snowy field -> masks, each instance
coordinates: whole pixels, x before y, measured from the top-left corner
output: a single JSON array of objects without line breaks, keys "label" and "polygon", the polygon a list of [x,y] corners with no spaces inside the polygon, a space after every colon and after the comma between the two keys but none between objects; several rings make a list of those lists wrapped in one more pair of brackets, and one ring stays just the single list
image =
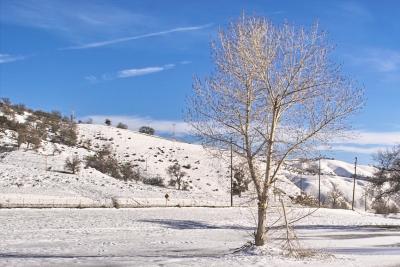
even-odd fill
[{"label": "snowy field", "polygon": [[[385,266],[400,266],[400,217],[386,217],[344,210],[335,210],[321,209],[296,224],[299,240],[304,248],[315,249],[319,257],[305,260],[286,259],[279,255],[267,256],[249,252],[234,252],[250,239],[254,227],[253,210],[246,208],[149,208],[145,209],[0,209],[0,266],[226,266]],[[277,244],[279,240],[278,230],[271,233],[272,241]],[[297,208],[290,211],[292,215],[304,213],[309,210]],[[276,211],[268,215],[272,221],[276,216]]]}]

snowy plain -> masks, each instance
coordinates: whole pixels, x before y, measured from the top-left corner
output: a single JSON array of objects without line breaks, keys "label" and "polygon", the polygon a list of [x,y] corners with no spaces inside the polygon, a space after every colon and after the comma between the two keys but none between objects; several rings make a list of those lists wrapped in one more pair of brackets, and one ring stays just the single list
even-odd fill
[{"label": "snowy plain", "polygon": [[[391,267],[400,266],[400,222],[399,217],[386,218],[382,216],[345,210],[320,209],[296,224],[296,231],[301,247],[313,250],[317,257],[303,259],[285,258],[276,253],[262,255],[248,251],[235,251],[250,240],[254,227],[253,217],[255,210],[248,208],[198,208],[102,209],[0,209],[0,224],[2,228],[0,232],[0,266],[342,266],[386,266]],[[275,247],[281,242],[278,230],[270,232],[270,240]],[[279,214],[272,209],[268,216],[272,220]],[[304,212],[304,208],[292,209],[293,213]]]}]

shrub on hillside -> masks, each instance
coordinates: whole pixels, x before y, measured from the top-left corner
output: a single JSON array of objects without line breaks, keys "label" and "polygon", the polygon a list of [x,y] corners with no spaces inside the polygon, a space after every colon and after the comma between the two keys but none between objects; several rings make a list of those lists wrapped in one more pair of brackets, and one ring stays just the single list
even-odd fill
[{"label": "shrub on hillside", "polygon": [[99,171],[112,177],[126,181],[137,181],[141,180],[141,177],[139,171],[135,169],[133,165],[129,162],[121,163],[118,161],[110,146],[106,146],[104,147],[95,153],[97,154],[86,157],[86,167],[90,167],[95,169]]},{"label": "shrub on hillside", "polygon": [[388,202],[381,198],[377,199],[372,203],[372,208],[375,212],[377,214],[382,214],[397,213],[399,212],[399,208],[395,205],[391,203],[392,204],[386,203]]},{"label": "shrub on hillside", "polygon": [[140,174],[137,170],[135,170],[131,163],[127,162],[120,164],[120,165],[119,169],[121,174],[121,178],[125,181],[130,181],[135,180],[133,181],[138,181],[141,179]]},{"label": "shrub on hillside", "polygon": [[342,192],[337,188],[336,184],[332,183],[332,189],[329,193],[328,191],[328,202],[330,207],[336,209],[347,209],[349,208],[349,204],[348,203],[344,197]]},{"label": "shrub on hillside", "polygon": [[157,177],[147,177],[143,179],[143,183],[145,184],[157,186],[163,187],[165,186],[164,183],[164,179],[160,177],[156,176]]},{"label": "shrub on hillside", "polygon": [[126,124],[119,122],[116,127],[122,129],[128,129],[128,126]]},{"label": "shrub on hillside", "polygon": [[52,138],[52,142],[63,144],[69,146],[76,146],[78,139],[78,133],[76,124],[72,122],[59,122],[52,124],[53,130],[55,130],[54,134]]},{"label": "shrub on hillside", "polygon": [[25,124],[18,124],[16,129],[16,133],[17,145],[19,149],[23,144],[26,144],[26,148],[28,149],[32,148],[33,149],[37,149],[40,147],[41,143],[41,137],[40,137],[38,132],[32,125],[28,123],[23,123]]},{"label": "shrub on hillside", "polygon": [[75,155],[71,158],[67,158],[65,162],[64,169],[74,174],[78,172],[79,172],[81,163],[82,162],[79,158],[79,157]]},{"label": "shrub on hillside", "polygon": [[144,133],[150,135],[154,135],[155,131],[154,129],[148,126],[143,126],[139,128],[139,132],[142,133]]},{"label": "shrub on hillside", "polygon": [[167,168],[167,172],[171,179],[169,183],[169,185],[173,186],[177,185],[179,191],[180,190],[181,190],[184,180],[183,182],[183,178],[186,176],[186,172],[182,171],[181,166],[177,163],[175,163]]},{"label": "shrub on hillside", "polygon": [[306,194],[303,191],[300,195],[296,195],[296,197],[292,198],[292,202],[295,204],[299,204],[303,206],[313,207],[317,207],[318,205],[318,200],[314,197],[310,195]]},{"label": "shrub on hillside", "polygon": [[[8,130],[15,131],[14,135],[19,147],[26,142],[28,148],[32,147],[34,148],[38,148],[42,141],[50,141],[70,146],[75,146],[77,141],[77,130],[76,125],[69,117],[62,117],[61,113],[57,111],[47,112],[40,110],[31,110],[20,104],[18,105],[13,105],[8,99],[2,99],[0,102],[0,109],[4,115],[0,122],[0,131]],[[15,118],[15,113],[26,116],[26,119],[24,123],[19,123]]]},{"label": "shrub on hillside", "polygon": [[97,151],[95,155],[87,156],[86,159],[86,167],[91,167],[101,172],[118,179],[121,179],[122,177],[120,173],[118,161],[114,156],[109,146],[107,146],[102,149],[98,151]]},{"label": "shrub on hillside", "polygon": [[248,186],[250,184],[250,180],[246,178],[246,175],[244,169],[241,167],[237,167],[234,171],[233,178],[234,178],[232,186],[232,193],[241,197],[241,193],[246,191],[249,189]]}]

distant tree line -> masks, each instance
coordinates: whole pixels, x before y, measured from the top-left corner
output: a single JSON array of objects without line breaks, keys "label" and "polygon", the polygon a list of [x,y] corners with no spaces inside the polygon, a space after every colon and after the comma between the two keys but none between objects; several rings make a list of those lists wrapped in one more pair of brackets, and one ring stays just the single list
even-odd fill
[{"label": "distant tree line", "polygon": [[[149,126],[143,126],[139,128],[139,132],[142,133],[150,135],[154,135],[155,133],[155,129]],[[128,129],[128,125],[121,122],[119,122],[116,127],[122,129]],[[104,124],[107,126],[112,126],[112,121],[108,118],[107,117],[104,121]]]}]

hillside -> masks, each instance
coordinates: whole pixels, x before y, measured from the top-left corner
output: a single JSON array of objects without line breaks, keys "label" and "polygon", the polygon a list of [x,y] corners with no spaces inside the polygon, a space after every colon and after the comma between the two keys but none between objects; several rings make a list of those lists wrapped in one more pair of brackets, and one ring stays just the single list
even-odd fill
[{"label": "hillside", "polygon": [[[109,126],[89,124],[77,124],[77,145],[67,145],[51,139],[57,133],[49,133],[49,138],[42,140],[39,149],[26,149],[23,144],[20,149],[3,152],[0,159],[0,202],[5,206],[15,203],[27,203],[63,205],[113,206],[117,202],[122,206],[127,204],[136,206],[145,205],[219,205],[224,206],[230,204],[230,174],[229,153],[222,152],[220,157],[214,157],[212,151],[204,149],[201,145],[185,143]],[[146,184],[140,181],[116,179],[93,168],[85,167],[84,161],[87,156],[93,155],[104,147],[110,147],[115,158],[121,163],[129,162],[141,177],[158,177],[164,180],[164,187]],[[280,177],[276,187],[283,190],[290,196],[294,197],[303,191],[318,198],[318,177],[315,172],[317,162],[298,163],[293,162],[288,164]],[[344,196],[344,201],[348,202],[352,199],[353,173],[353,164],[335,160],[323,159],[321,163],[321,194],[323,202],[328,203],[330,193],[335,186]],[[184,179],[187,183],[187,190],[178,190],[172,186],[168,186],[169,176],[166,169],[177,162],[186,174]],[[83,161],[81,170],[75,174],[65,172],[65,160],[76,155]],[[241,197],[234,196],[235,205],[254,205],[251,185],[249,190],[243,193]],[[358,179],[356,191],[356,206],[364,207],[364,189],[366,182]],[[15,145],[13,130],[6,130],[1,137],[2,146]],[[367,166],[358,166],[358,175],[366,177],[374,175],[374,168]],[[12,117],[15,122],[24,123],[33,112],[27,111]],[[169,203],[165,199],[165,194],[169,194]],[[234,164],[238,164],[238,159],[234,156]]]}]

